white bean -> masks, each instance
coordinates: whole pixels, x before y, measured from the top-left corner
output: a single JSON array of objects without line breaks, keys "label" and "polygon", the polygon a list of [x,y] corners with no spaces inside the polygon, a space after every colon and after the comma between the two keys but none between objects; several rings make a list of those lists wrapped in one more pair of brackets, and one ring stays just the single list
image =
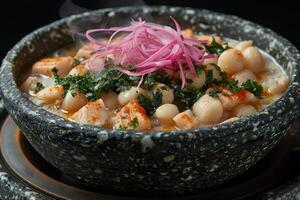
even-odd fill
[{"label": "white bean", "polygon": [[271,76],[266,76],[262,82],[262,86],[268,90],[273,93],[279,94],[284,92],[287,88],[289,83],[289,79],[287,75],[282,74],[279,74]]},{"label": "white bean", "polygon": [[52,86],[45,88],[41,90],[36,94],[37,98],[44,102],[45,103],[49,104],[53,103],[57,100],[59,100],[63,98],[64,90],[63,86],[59,85],[55,86]]},{"label": "white bean", "polygon": [[259,73],[265,71],[266,67],[265,66],[265,61],[262,55],[257,48],[253,47],[247,47],[243,52],[243,53],[245,60],[245,67],[254,72],[255,73]]},{"label": "white bean", "polygon": [[191,110],[189,110],[191,109],[187,110],[176,115],[173,119],[175,122],[177,127],[181,129],[186,129],[195,128],[196,119]]},{"label": "white bean", "polygon": [[173,90],[164,84],[160,83],[156,85],[154,90],[160,89],[159,90],[161,91],[162,95],[162,104],[171,103],[172,103],[174,99],[174,95]]},{"label": "white bean", "polygon": [[131,89],[123,92],[119,93],[118,98],[118,100],[121,106],[123,106],[127,104],[130,100],[135,99],[136,99],[139,93],[146,94],[146,93],[142,88],[132,87]]},{"label": "white bean", "polygon": [[64,57],[46,58],[42,59],[36,62],[32,67],[32,72],[38,74],[42,74],[47,76],[51,76],[52,74],[52,69],[55,68],[58,70],[58,75],[60,76],[64,76],[68,75],[68,74],[73,67],[74,62],[74,58],[69,56],[68,57]]},{"label": "white bean", "polygon": [[178,107],[176,105],[172,104],[164,104],[160,106],[156,109],[155,115],[159,120],[161,123],[166,124],[171,124],[173,120],[172,120],[179,112]]},{"label": "white bean", "polygon": [[248,69],[245,69],[233,75],[233,78],[238,81],[239,86],[240,85],[248,80],[257,80],[257,78],[253,72],[252,71]]},{"label": "white bean", "polygon": [[200,122],[200,123],[207,124],[211,124],[218,123],[220,120],[222,116],[223,112],[223,107],[219,99],[215,98],[212,97],[207,94],[204,94],[193,106],[193,111],[195,115],[196,115]]},{"label": "white bean", "polygon": [[195,88],[202,88],[204,85],[206,81],[206,78],[205,71],[201,71],[200,73],[197,73],[194,77],[190,71],[187,71],[186,74],[186,78],[191,80],[193,82],[190,85]]},{"label": "white bean", "polygon": [[246,41],[243,41],[238,43],[235,47],[235,49],[236,49],[242,52],[247,48],[252,46],[253,44],[254,43],[250,40]]},{"label": "white bean", "polygon": [[88,103],[88,99],[85,96],[85,95],[78,93],[80,94],[76,94],[73,96],[71,91],[68,91],[66,95],[63,100],[61,108],[64,110],[71,112],[77,111],[79,109],[83,106],[87,104]]},{"label": "white bean", "polygon": [[253,114],[257,112],[257,110],[251,105],[240,104],[239,106],[238,104],[238,106],[234,108],[233,112],[235,116],[239,117],[244,116],[248,116]]},{"label": "white bean", "polygon": [[101,95],[101,97],[104,102],[104,103],[108,109],[112,110],[116,109],[119,105],[118,96],[119,95],[113,92],[107,92],[109,93],[105,93]]},{"label": "white bean", "polygon": [[227,72],[228,74],[232,74],[236,73],[240,71],[244,68],[244,59],[243,54],[239,51],[235,49],[228,49],[221,54],[218,60],[218,66],[220,66],[221,70]]},{"label": "white bean", "polygon": [[287,89],[289,83],[289,79],[287,75],[283,75],[275,77],[275,82],[274,87],[271,88],[272,92],[278,93],[282,93],[285,92],[286,88]]}]

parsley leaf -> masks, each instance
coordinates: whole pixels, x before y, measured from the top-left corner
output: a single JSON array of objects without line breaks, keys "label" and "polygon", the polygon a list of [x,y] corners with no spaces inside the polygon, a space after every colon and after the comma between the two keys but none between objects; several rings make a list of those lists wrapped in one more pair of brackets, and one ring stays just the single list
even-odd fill
[{"label": "parsley leaf", "polygon": [[138,120],[136,117],[130,121],[129,126],[133,129],[137,128],[139,124]]},{"label": "parsley leaf", "polygon": [[74,59],[74,61],[73,65],[76,66],[81,64],[81,61],[77,59]]},{"label": "parsley leaf", "polygon": [[183,111],[191,108],[194,103],[203,95],[203,92],[199,89],[192,87],[186,86],[183,88],[181,88],[180,84],[177,82],[181,82],[179,81],[175,82],[171,84],[171,88],[173,89],[174,93],[174,105],[175,103],[178,107],[180,111]]},{"label": "parsley leaf", "polygon": [[133,76],[129,76],[114,69],[108,67],[103,70],[97,75],[88,74],[82,75],[70,75],[66,77],[59,77],[57,73],[57,69],[55,67],[52,71],[53,76],[56,84],[64,86],[65,93],[70,90],[72,93],[72,95],[76,95],[77,92],[80,92],[86,95],[89,100],[97,100],[101,95],[104,92],[112,91],[117,92],[121,92],[129,89],[133,86],[137,85],[141,77]]},{"label": "parsley leaf", "polygon": [[162,93],[160,89],[156,89],[158,90],[154,90],[152,93],[153,98],[151,99],[148,98],[144,95],[140,93],[138,94],[137,99],[139,103],[146,111],[147,115],[152,116],[156,110],[162,103]]},{"label": "parsley leaf", "polygon": [[228,88],[229,88],[232,93],[236,93],[240,92],[240,88],[238,86],[238,81],[234,80],[229,80],[231,81],[222,82],[221,86],[222,85]]},{"label": "parsley leaf", "polygon": [[241,84],[241,88],[243,88],[254,94],[256,97],[261,98],[261,94],[263,90],[263,87],[254,80],[247,80],[247,81]]},{"label": "parsley leaf", "polygon": [[158,83],[162,83],[166,85],[170,85],[171,81],[169,77],[166,72],[160,71],[158,72],[152,73],[145,76],[144,79],[143,86],[147,89],[153,89],[154,86]]},{"label": "parsley leaf", "polygon": [[223,92],[222,91],[217,89],[213,89],[211,90],[210,90],[208,94],[212,97],[217,97],[219,93]]},{"label": "parsley leaf", "polygon": [[151,100],[149,99],[144,95],[140,93],[137,95],[137,100],[141,106],[145,109],[147,114],[148,114],[152,113],[151,102]]},{"label": "parsley leaf", "polygon": [[36,85],[36,87],[34,91],[36,92],[34,93],[36,93],[45,88],[43,84],[41,82],[37,82]]},{"label": "parsley leaf", "polygon": [[216,42],[215,37],[212,36],[212,42],[209,44],[205,45],[205,47],[208,53],[213,54],[215,54],[219,55],[225,51],[225,50],[229,49],[229,46],[227,45],[224,47],[218,43]]}]

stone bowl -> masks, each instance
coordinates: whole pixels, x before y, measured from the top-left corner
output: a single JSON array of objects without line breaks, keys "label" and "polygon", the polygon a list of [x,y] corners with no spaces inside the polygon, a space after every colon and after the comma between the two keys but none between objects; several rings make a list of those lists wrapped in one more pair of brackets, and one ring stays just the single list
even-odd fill
[{"label": "stone bowl", "polygon": [[[160,7],[130,7],[98,10],[68,17],[41,28],[28,35],[12,48],[3,61],[1,69],[0,88],[6,109],[34,148],[50,163],[67,175],[76,179],[79,183],[94,188],[98,191],[126,193],[131,195],[164,196],[193,193],[226,182],[243,173],[254,165],[270,151],[287,132],[290,124],[298,114],[300,109],[299,69],[300,57],[299,52],[290,42],[268,29],[234,16],[203,10],[179,7]],[[76,124],[53,114],[34,104],[23,95],[18,88],[16,80],[37,60],[51,52],[73,42],[74,31],[84,31],[93,27],[121,25],[131,19],[139,17],[162,24],[172,24],[168,16],[174,16],[184,28],[190,27],[194,30],[205,33],[217,33],[224,37],[240,40],[253,40],[255,45],[273,56],[284,69],[289,76],[290,82],[288,89],[280,99],[254,115],[242,118],[234,122],[210,127],[186,130],[141,132],[133,131],[109,130],[94,126]]]}]

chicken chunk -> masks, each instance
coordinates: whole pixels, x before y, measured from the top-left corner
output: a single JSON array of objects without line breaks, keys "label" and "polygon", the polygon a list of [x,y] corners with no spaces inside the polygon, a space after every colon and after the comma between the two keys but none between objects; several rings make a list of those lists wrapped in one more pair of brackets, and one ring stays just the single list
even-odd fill
[{"label": "chicken chunk", "polygon": [[42,59],[36,62],[32,67],[32,72],[38,74],[42,74],[47,76],[51,76],[52,74],[52,69],[55,68],[57,69],[59,77],[60,76],[64,76],[68,75],[68,74],[73,67],[74,63],[74,58],[69,56],[68,57],[64,57],[46,58]]},{"label": "chicken chunk", "polygon": [[75,58],[76,57],[78,59],[87,59],[92,55],[94,51],[93,46],[91,43],[89,43],[80,48],[76,54]]},{"label": "chicken chunk", "polygon": [[[209,45],[213,40],[213,36],[207,35],[201,35],[197,37],[199,38],[197,39],[203,40],[207,40]],[[215,42],[221,45],[222,45],[222,41],[221,37],[217,36],[214,36]]]},{"label": "chicken chunk", "polygon": [[239,90],[241,91],[237,93],[233,93],[228,89],[224,88],[220,94],[218,96],[223,106],[224,110],[229,110],[241,103],[247,103],[251,101],[254,101],[255,99],[254,95],[246,90]]},{"label": "chicken chunk", "polygon": [[185,29],[181,31],[181,35],[182,34],[184,38],[192,38],[193,37],[193,33],[192,29],[187,28],[189,29]]},{"label": "chicken chunk", "polygon": [[80,109],[80,108],[88,103],[88,100],[85,95],[80,93],[74,94],[73,95],[71,91],[68,91],[65,96],[62,102],[61,108],[66,111],[73,112],[74,112]]},{"label": "chicken chunk", "polygon": [[101,99],[98,100],[94,102],[90,102],[81,108],[69,118],[72,120],[83,124],[87,124],[99,126],[104,126],[107,122],[108,124],[109,117],[109,113],[107,109],[104,104],[103,100]]},{"label": "chicken chunk", "polygon": [[181,129],[188,129],[195,128],[197,123],[197,120],[190,109],[176,115],[173,119],[175,122],[177,127]]},{"label": "chicken chunk", "polygon": [[64,90],[63,86],[59,85],[55,85],[57,86],[53,86],[47,87],[39,91],[36,95],[36,97],[42,101],[43,103],[50,104],[55,103],[55,101],[60,100],[62,100],[64,92]]},{"label": "chicken chunk", "polygon": [[69,73],[69,75],[81,75],[81,76],[87,73],[88,70],[86,69],[84,65],[80,64],[81,65],[78,65],[72,69]]},{"label": "chicken chunk", "polygon": [[151,129],[151,124],[150,120],[146,114],[146,113],[143,107],[141,106],[140,105],[136,99],[133,99],[128,103],[118,112],[114,121],[114,127],[116,128],[120,128],[132,130],[147,130]]}]

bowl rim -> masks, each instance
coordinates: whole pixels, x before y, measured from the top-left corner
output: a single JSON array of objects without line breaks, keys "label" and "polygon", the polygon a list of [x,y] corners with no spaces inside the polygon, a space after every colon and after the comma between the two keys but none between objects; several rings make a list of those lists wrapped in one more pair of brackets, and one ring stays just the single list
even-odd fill
[{"label": "bowl rim", "polygon": [[[202,137],[221,137],[233,135],[245,130],[254,129],[261,125],[277,120],[275,117],[269,118],[269,112],[274,112],[279,108],[283,109],[278,115],[289,117],[291,120],[297,116],[299,112],[292,112],[295,105],[300,102],[299,87],[300,74],[298,70],[300,67],[300,54],[296,47],[287,40],[270,29],[236,16],[221,13],[204,9],[199,9],[187,7],[159,6],[127,6],[129,7],[110,8],[100,9],[79,14],[74,15],[55,21],[32,32],[26,36],[13,47],[7,54],[2,63],[0,73],[8,77],[11,84],[10,92],[3,94],[2,90],[5,84],[0,79],[0,87],[2,98],[8,101],[20,112],[48,124],[56,123],[57,126],[63,129],[71,130],[75,132],[79,130],[85,130],[85,134],[89,135],[102,134],[108,134],[110,138],[117,135],[137,137],[145,135],[155,136],[156,135],[166,134],[172,136],[177,136],[188,133],[195,134]],[[289,83],[289,87],[279,99],[253,115],[247,117],[243,117],[238,120],[232,122],[214,125],[207,127],[180,130],[162,131],[145,131],[123,130],[106,129],[92,125],[82,124],[65,119],[44,109],[40,106],[36,105],[23,95],[16,85],[13,75],[12,68],[14,64],[13,62],[17,55],[26,44],[40,34],[59,27],[77,19],[112,12],[118,13],[135,11],[141,9],[151,11],[151,12],[165,10],[168,12],[179,12],[188,12],[210,14],[216,17],[222,16],[225,21],[230,18],[244,23],[252,27],[260,29],[266,34],[272,35],[273,38],[289,47],[288,53],[294,66],[292,77]],[[228,129],[235,130],[231,132],[225,130]],[[36,117],[37,115],[44,117]]]}]

